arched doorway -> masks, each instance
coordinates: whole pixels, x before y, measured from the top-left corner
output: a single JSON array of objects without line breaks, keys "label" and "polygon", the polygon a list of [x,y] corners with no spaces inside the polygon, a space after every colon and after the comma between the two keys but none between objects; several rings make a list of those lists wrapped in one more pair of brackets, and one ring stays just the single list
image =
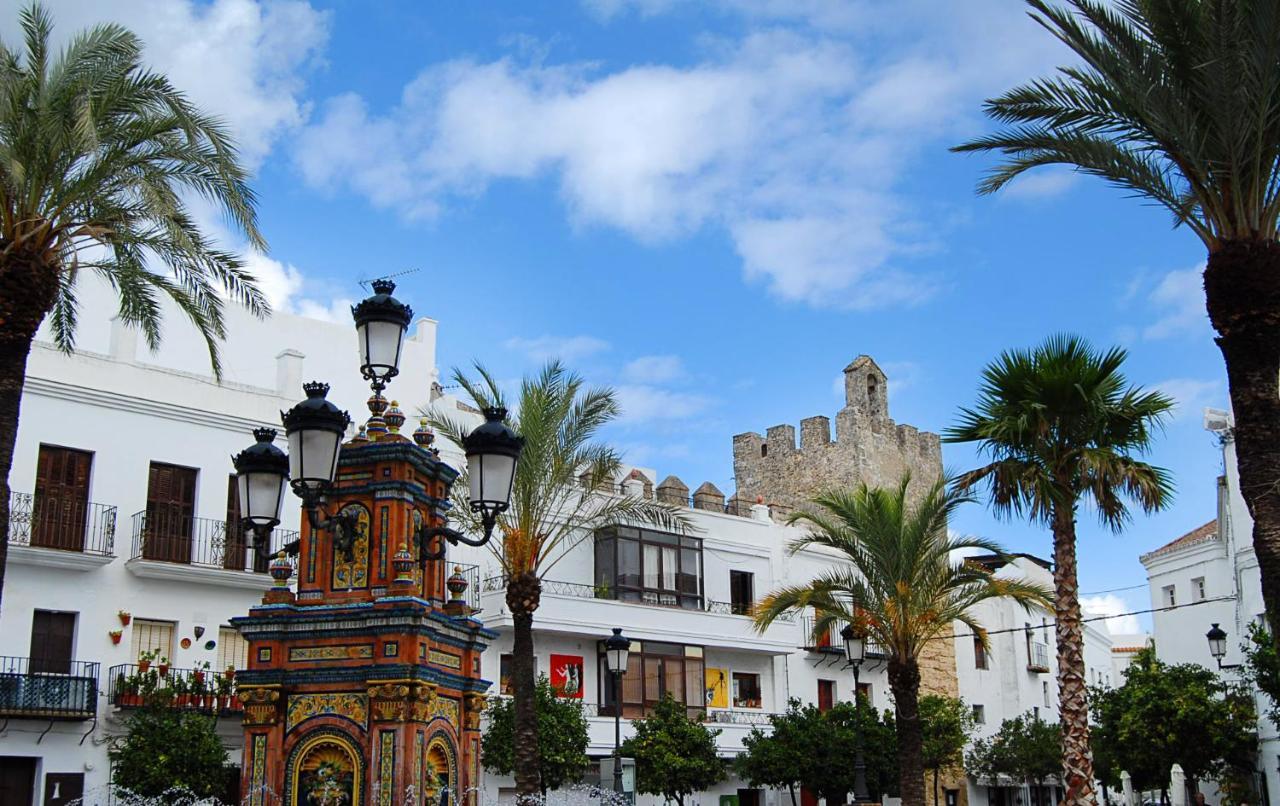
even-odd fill
[{"label": "arched doorway", "polygon": [[360,803],[360,785],[363,772],[358,753],[348,740],[333,733],[328,733],[305,740],[294,750],[290,767],[291,793],[290,806],[355,806]]},{"label": "arched doorway", "polygon": [[426,757],[424,790],[426,795],[423,806],[454,806],[458,801],[456,768],[453,749],[445,739],[438,736],[429,741]]}]

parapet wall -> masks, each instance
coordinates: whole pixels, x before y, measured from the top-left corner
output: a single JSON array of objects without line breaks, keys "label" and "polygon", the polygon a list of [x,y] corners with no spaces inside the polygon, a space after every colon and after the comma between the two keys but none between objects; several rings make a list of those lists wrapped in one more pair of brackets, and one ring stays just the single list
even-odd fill
[{"label": "parapet wall", "polygon": [[911,473],[913,490],[932,483],[942,473],[939,435],[921,431],[914,426],[895,423],[889,416],[886,376],[869,356],[861,356],[845,368],[846,405],[836,414],[834,439],[829,417],[819,415],[801,420],[798,444],[794,425],[778,425],[768,428],[764,436],[754,432],[741,433],[733,439],[735,481],[739,498],[760,498],[791,507],[801,506],[815,494],[826,489],[850,487],[862,482],[877,486],[895,485],[907,471]]}]

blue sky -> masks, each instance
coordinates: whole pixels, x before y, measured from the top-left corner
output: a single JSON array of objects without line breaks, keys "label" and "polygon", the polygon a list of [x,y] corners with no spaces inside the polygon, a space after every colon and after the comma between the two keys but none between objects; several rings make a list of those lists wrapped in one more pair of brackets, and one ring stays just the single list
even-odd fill
[{"label": "blue sky", "polygon": [[[1202,407],[1226,405],[1224,373],[1205,318],[1198,276],[1203,250],[1188,232],[1171,230],[1169,216],[1087,178],[1048,170],[991,199],[973,193],[986,160],[949,154],[946,147],[985,129],[980,100],[1067,60],[1066,53],[1010,0],[876,2],[613,0],[532,4],[384,2],[64,2],[53,4],[63,32],[106,16],[131,26],[147,41],[152,63],[235,128],[254,167],[270,254],[250,257],[280,308],[316,315],[342,315],[342,303],[362,295],[357,280],[413,269],[400,286],[417,311],[441,321],[440,362],[445,367],[480,359],[503,378],[517,378],[556,352],[593,381],[618,386],[627,414],[609,434],[634,462],[732,492],[731,436],[839,409],[835,378],[853,356],[870,353],[890,375],[890,412],[898,421],[937,431],[974,397],[980,368],[1003,348],[1030,345],[1059,330],[1130,349],[1130,379],[1167,390],[1181,405],[1151,458],[1174,472],[1179,496],[1168,512],[1136,521],[1118,537],[1081,522],[1081,583],[1087,593],[1145,582],[1137,556],[1212,518],[1219,452],[1199,422]],[[954,526],[1042,556],[1051,553],[1046,531],[1022,523],[999,523],[973,505]],[[947,446],[944,464],[962,470],[977,461],[968,448]],[[1145,589],[1118,594],[1134,607],[1146,607]]]}]

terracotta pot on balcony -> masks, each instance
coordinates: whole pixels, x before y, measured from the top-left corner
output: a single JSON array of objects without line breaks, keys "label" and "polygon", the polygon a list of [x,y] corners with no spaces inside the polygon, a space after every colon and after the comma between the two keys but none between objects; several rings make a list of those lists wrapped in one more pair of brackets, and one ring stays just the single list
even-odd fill
[{"label": "terracotta pot on balcony", "polygon": [[169,668],[169,664],[165,663],[160,663],[162,664],[158,664],[158,670],[161,677],[166,676],[168,672]]},{"label": "terracotta pot on balcony", "polygon": [[152,662],[148,659],[143,658],[138,660],[137,664],[139,672],[145,672],[149,670],[151,663]]}]

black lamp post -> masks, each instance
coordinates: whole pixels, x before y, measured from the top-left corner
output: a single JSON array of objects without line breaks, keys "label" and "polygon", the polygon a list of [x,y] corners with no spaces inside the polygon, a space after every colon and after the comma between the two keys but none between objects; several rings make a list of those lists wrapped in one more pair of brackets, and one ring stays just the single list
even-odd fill
[{"label": "black lamp post", "polygon": [[270,428],[254,429],[255,444],[232,457],[236,473],[237,488],[242,523],[252,531],[254,537],[253,548],[257,554],[266,557],[269,553],[269,535],[279,523],[284,484],[289,474],[289,460],[285,453],[273,444],[278,431]]},{"label": "black lamp post", "polygon": [[[255,549],[263,553],[263,535],[279,524],[280,496],[278,491],[287,477],[294,493],[302,500],[312,530],[332,530],[336,546],[350,556],[356,537],[356,518],[324,512],[324,501],[335,480],[342,440],[352,419],[326,398],[330,385],[314,381],[303,386],[307,397],[281,416],[290,449],[287,456],[271,443],[277,433],[271,429],[255,430],[256,444],[234,457],[242,518],[255,533]],[[446,526],[422,527],[414,535],[421,563],[445,557],[446,547],[443,542],[435,552],[427,549],[429,541],[438,537],[452,544],[484,545],[491,537],[498,516],[508,508],[514,473],[524,440],[505,425],[506,409],[495,406],[484,411],[486,421],[463,439],[470,477],[472,511],[481,514],[483,537],[475,541]],[[396,284],[384,279],[373,281],[374,294],[351,308],[359,342],[361,372],[377,396],[398,373],[404,335],[412,316],[412,309],[391,296]],[[269,494],[273,484],[277,492],[273,499]]]},{"label": "black lamp post", "polygon": [[604,641],[608,669],[612,675],[614,684],[615,738],[613,780],[613,790],[620,795],[623,791],[623,783],[620,744],[620,721],[622,706],[622,677],[626,672],[631,641],[622,635],[621,628],[614,627],[612,631],[612,635]]},{"label": "black lamp post", "polygon": [[855,726],[854,803],[865,803],[870,801],[866,778],[866,770],[863,745],[862,706],[860,694],[860,667],[865,657],[865,637],[850,624],[846,624],[841,631],[846,658],[853,668],[855,687],[854,691],[855,705]]},{"label": "black lamp post", "polygon": [[1220,628],[1219,623],[1212,623],[1211,628],[1206,634],[1211,654],[1217,663],[1219,670],[1223,670],[1239,668],[1241,664],[1223,664],[1222,659],[1226,656],[1228,634]]}]

